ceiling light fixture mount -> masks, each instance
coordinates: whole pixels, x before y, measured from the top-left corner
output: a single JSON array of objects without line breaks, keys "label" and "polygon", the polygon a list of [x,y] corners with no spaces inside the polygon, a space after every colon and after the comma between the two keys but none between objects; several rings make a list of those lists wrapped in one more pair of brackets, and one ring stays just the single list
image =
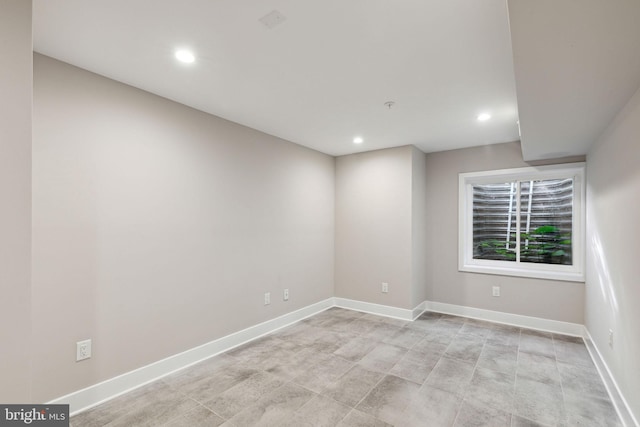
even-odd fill
[{"label": "ceiling light fixture mount", "polygon": [[477,120],[481,122],[487,121],[487,120],[491,119],[491,115],[487,113],[482,113],[477,116]]},{"label": "ceiling light fixture mount", "polygon": [[286,17],[276,10],[273,11],[258,20],[268,28],[272,29],[286,20]]},{"label": "ceiling light fixture mount", "polygon": [[362,141],[364,141],[362,137],[358,136],[354,138],[353,141],[354,144],[360,144],[364,142]]}]

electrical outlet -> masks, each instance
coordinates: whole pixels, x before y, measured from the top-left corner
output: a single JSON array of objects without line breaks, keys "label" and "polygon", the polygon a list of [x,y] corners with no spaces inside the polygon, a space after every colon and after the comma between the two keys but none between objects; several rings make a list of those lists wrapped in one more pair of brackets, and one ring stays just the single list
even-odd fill
[{"label": "electrical outlet", "polygon": [[493,286],[492,289],[492,293],[493,297],[500,297],[500,286]]},{"label": "electrical outlet", "polygon": [[270,300],[270,292],[266,292],[264,295],[264,305],[269,305],[271,303]]},{"label": "electrical outlet", "polygon": [[84,360],[90,358],[92,353],[91,348],[91,339],[87,339],[89,340],[80,341],[76,343],[76,361],[79,361]]},{"label": "electrical outlet", "polygon": [[614,333],[612,329],[610,329],[609,332],[609,344],[610,348],[613,348],[613,345]]},{"label": "electrical outlet", "polygon": [[283,299],[284,301],[288,301],[289,299],[289,289],[284,289],[283,294]]},{"label": "electrical outlet", "polygon": [[388,293],[388,283],[384,282],[382,284],[382,292],[384,293]]}]

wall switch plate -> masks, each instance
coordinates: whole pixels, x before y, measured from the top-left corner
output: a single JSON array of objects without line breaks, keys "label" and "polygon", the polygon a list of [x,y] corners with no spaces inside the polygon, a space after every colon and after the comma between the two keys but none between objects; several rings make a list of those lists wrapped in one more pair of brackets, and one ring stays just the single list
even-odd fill
[{"label": "wall switch plate", "polygon": [[288,301],[289,299],[289,289],[284,289],[283,294],[283,299],[284,301]]},{"label": "wall switch plate", "polygon": [[92,353],[91,344],[91,339],[87,339],[89,340],[80,341],[76,343],[77,347],[76,348],[76,361],[79,361],[84,360],[90,358]]},{"label": "wall switch plate", "polygon": [[500,297],[500,286],[493,286],[492,289],[492,293],[493,297]]},{"label": "wall switch plate", "polygon": [[384,293],[388,293],[388,283],[384,282],[382,284],[382,292]]},{"label": "wall switch plate", "polygon": [[270,292],[266,292],[264,295],[264,305],[269,305],[270,303]]}]

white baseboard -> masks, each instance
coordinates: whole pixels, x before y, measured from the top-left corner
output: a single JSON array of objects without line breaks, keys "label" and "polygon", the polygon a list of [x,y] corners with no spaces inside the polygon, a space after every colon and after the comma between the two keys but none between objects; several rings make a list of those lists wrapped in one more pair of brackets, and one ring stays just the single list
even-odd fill
[{"label": "white baseboard", "polygon": [[422,303],[412,310],[336,297],[332,297],[279,317],[253,326],[159,361],[53,400],[48,404],[69,404],[71,416],[170,374],[260,337],[332,307],[339,307],[409,321],[416,319],[426,310],[501,323],[564,334],[578,336],[583,336],[585,331],[582,325],[461,306],[428,301]]},{"label": "white baseboard", "polygon": [[411,321],[415,319],[414,313],[419,312],[418,316],[425,310],[423,309],[424,302],[414,309],[412,310],[366,302],[343,298],[335,297],[335,306],[338,307],[389,317],[407,321]]},{"label": "white baseboard", "polygon": [[175,372],[229,350],[233,348],[282,328],[303,319],[335,306],[410,321],[419,316],[425,309],[425,302],[412,310],[346,299],[332,297],[279,317],[245,329],[142,367],[50,401],[48,404],[69,404],[71,416]]},{"label": "white baseboard", "polygon": [[583,335],[588,350],[613,403],[625,427],[639,427],[638,419],[634,415],[619,388],[609,368],[592,338],[587,328],[585,326]]},{"label": "white baseboard", "polygon": [[414,320],[421,316],[427,309],[427,301],[424,301],[415,308],[414,309],[412,313],[412,320]]},{"label": "white baseboard", "polygon": [[426,309],[435,312],[472,318],[516,326],[543,331],[575,336],[583,336],[583,325],[572,323],[527,316],[501,312],[437,302],[426,301]]},{"label": "white baseboard", "polygon": [[48,402],[48,404],[70,404],[70,414],[73,415],[177,371],[243,344],[325,310],[335,305],[334,297],[319,302],[276,318],[253,326],[175,355],[99,383]]}]

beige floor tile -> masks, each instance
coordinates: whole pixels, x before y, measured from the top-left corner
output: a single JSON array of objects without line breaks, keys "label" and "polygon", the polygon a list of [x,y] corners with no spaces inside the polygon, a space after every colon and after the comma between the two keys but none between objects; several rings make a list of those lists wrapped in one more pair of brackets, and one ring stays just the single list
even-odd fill
[{"label": "beige floor tile", "polygon": [[165,427],[216,427],[222,425],[225,420],[204,407],[199,405],[195,408],[171,420],[162,426]]},{"label": "beige floor tile", "polygon": [[511,427],[511,413],[503,411],[493,408],[465,401],[462,406],[457,416],[453,427]]},{"label": "beige floor tile", "polygon": [[368,369],[378,371],[382,373],[386,373],[409,351],[405,348],[399,347],[384,343],[380,343],[360,360],[358,364]]},{"label": "beige floor tile", "polygon": [[445,357],[442,357],[438,362],[431,372],[424,384],[428,386],[440,389],[460,396],[464,395],[468,387],[474,372],[474,365],[469,363]]},{"label": "beige floor tile", "polygon": [[353,362],[341,358],[337,356],[330,356],[329,358],[308,368],[304,373],[294,379],[293,382],[317,393],[321,393],[329,386],[345,374],[350,368],[354,366]]},{"label": "beige floor tile", "polygon": [[516,385],[514,401],[515,413],[525,418],[541,423],[551,425],[557,425],[565,419],[562,391],[560,385],[549,384],[518,377],[516,381]]},{"label": "beige floor tile", "polygon": [[347,414],[351,411],[351,408],[340,403],[326,396],[316,396],[300,408],[296,413],[292,419],[283,425],[293,427],[333,427],[343,420]]},{"label": "beige floor tile", "polygon": [[394,366],[390,371],[390,373],[399,377],[416,383],[420,385],[423,384],[440,358],[439,356],[431,354],[427,354],[413,350],[409,350]]},{"label": "beige floor tile", "polygon": [[415,394],[411,401],[399,419],[396,419],[395,425],[399,426],[414,427],[422,427],[426,426],[441,427],[452,425],[458,412],[463,399],[459,396],[449,392],[429,386],[425,384],[420,388],[419,392]]},{"label": "beige floor tile", "polygon": [[419,389],[418,385],[414,383],[391,375],[387,375],[378,383],[356,408],[361,411],[391,424],[396,424],[402,417],[404,411]]},{"label": "beige floor tile", "polygon": [[292,419],[296,411],[315,396],[314,393],[294,384],[288,383],[274,391],[265,395],[256,403],[246,408],[229,420],[232,425],[239,426],[280,426]]},{"label": "beige floor tile", "polygon": [[355,365],[347,372],[336,381],[328,385],[322,393],[350,407],[355,407],[376,385],[385,375],[376,371],[372,371],[358,365]]},{"label": "beige floor tile", "polygon": [[283,385],[284,381],[275,376],[265,372],[257,372],[245,380],[234,386],[210,400],[202,404],[227,420],[255,402],[264,395],[270,393]]},{"label": "beige floor tile", "polygon": [[621,426],[618,417],[581,338],[558,335],[426,311],[413,323],[340,308],[331,308],[317,315],[156,381],[75,416],[70,420],[73,427],[204,426],[242,427],[258,426],[425,427],[454,426],[528,427]]},{"label": "beige floor tile", "polygon": [[354,409],[338,424],[338,427],[391,427],[391,425],[370,415],[364,413]]},{"label": "beige floor tile", "polygon": [[465,396],[465,400],[469,401],[474,404],[481,403],[486,406],[509,413],[513,413],[513,408],[515,385],[515,375],[484,368],[477,367],[474,374]]}]

